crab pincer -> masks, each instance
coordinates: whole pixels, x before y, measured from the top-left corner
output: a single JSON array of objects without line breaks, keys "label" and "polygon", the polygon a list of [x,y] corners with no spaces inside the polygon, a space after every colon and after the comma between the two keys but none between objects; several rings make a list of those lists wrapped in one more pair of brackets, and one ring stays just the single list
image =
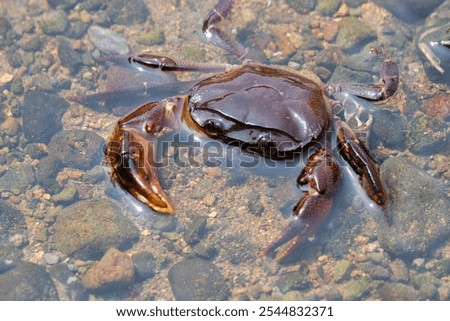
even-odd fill
[{"label": "crab pincer", "polygon": [[285,243],[288,243],[285,248],[279,251],[276,257],[279,261],[287,257],[303,244],[319,227],[328,215],[331,210],[333,202],[333,196],[339,185],[341,174],[338,164],[335,160],[330,152],[324,149],[319,149],[309,157],[308,161],[298,178],[298,186],[303,187],[308,185],[309,189],[300,199],[294,208],[291,220],[282,234],[264,250],[263,255],[267,255],[273,252]]}]

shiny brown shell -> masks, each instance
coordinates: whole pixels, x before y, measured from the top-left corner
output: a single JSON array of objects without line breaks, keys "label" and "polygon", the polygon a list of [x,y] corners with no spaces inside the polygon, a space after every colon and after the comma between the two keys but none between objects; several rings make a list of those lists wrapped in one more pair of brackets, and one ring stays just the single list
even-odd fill
[{"label": "shiny brown shell", "polygon": [[[230,143],[240,144],[253,147],[256,151],[266,156],[272,154],[274,150],[284,152],[294,151],[321,137],[330,124],[330,112],[329,104],[320,85],[290,70],[258,64],[246,64],[232,70],[209,77],[197,83],[187,94],[190,98],[188,106],[190,116],[206,135]],[[266,150],[271,148],[272,152]]]}]

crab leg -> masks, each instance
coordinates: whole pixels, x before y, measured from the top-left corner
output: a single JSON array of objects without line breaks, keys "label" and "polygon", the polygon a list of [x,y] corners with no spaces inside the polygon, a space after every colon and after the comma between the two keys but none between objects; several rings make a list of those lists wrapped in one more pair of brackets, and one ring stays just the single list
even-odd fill
[{"label": "crab leg", "polygon": [[233,67],[234,65],[223,63],[222,64],[218,63],[193,63],[182,61],[177,61],[169,57],[157,55],[146,53],[135,56],[131,56],[127,59],[131,63],[136,63],[144,66],[148,68],[159,69],[163,71],[190,71],[210,73],[215,72],[220,72],[225,71]]},{"label": "crab leg", "polygon": [[366,99],[376,101],[386,100],[390,97],[397,91],[399,84],[399,72],[397,64],[389,58],[388,58],[382,53],[372,48],[372,52],[373,52],[384,58],[384,62],[380,71],[380,79],[378,83],[372,84],[348,83],[329,85],[326,86],[326,90],[330,96],[334,93],[343,92]]},{"label": "crab leg", "polygon": [[363,143],[360,142],[348,125],[337,117],[334,120],[334,125],[337,136],[338,145],[340,154],[352,168],[359,177],[361,186],[363,187],[370,199],[374,201],[377,205],[382,206],[386,205],[387,196],[380,175],[380,171],[378,166],[372,158]]},{"label": "crab leg", "polygon": [[171,201],[160,185],[154,164],[155,164],[154,146],[156,139],[155,135],[157,131],[158,126],[163,126],[178,127],[173,119],[178,119],[175,114],[181,112],[186,97],[182,96],[176,96],[157,102],[153,102],[143,105],[135,111],[122,118],[118,123],[108,142],[105,152],[105,157],[112,169],[111,177],[113,181],[118,183],[121,187],[137,199],[157,212],[170,214],[175,212]]},{"label": "crab leg", "polygon": [[216,27],[216,24],[223,20],[230,12],[233,5],[234,0],[219,0],[215,7],[210,11],[204,20],[202,30],[206,39],[212,44],[221,48],[234,55],[241,60],[250,58],[248,55],[248,50],[243,46],[236,40],[228,34]]},{"label": "crab leg", "polygon": [[288,256],[304,243],[307,238],[315,232],[328,215],[332,207],[334,194],[337,189],[340,179],[340,171],[337,163],[329,151],[321,149],[310,156],[306,165],[298,178],[298,185],[302,186],[309,185],[309,191],[304,194],[294,208],[293,212],[293,216],[287,227],[277,240],[272,243],[264,250],[263,254],[269,254],[285,243],[292,240],[285,248],[278,253],[277,259],[282,260]]}]

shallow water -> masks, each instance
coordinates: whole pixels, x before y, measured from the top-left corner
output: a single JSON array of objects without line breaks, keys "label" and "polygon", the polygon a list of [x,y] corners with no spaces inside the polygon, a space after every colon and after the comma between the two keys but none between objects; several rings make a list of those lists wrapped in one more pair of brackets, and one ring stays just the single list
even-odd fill
[{"label": "shallow water", "polygon": [[[295,7],[294,1],[255,1],[237,2],[231,15],[221,26],[249,48],[252,56],[267,63],[277,64],[316,74],[325,82],[348,81],[374,82],[382,61],[367,51],[370,46],[381,48],[399,64],[401,83],[399,91],[386,105],[369,104],[374,120],[368,139],[369,150],[382,165],[383,178],[390,193],[388,211],[393,223],[389,225],[378,211],[369,211],[347,175],[335,199],[334,209],[320,229],[286,262],[277,262],[273,257],[259,255],[283,230],[300,195],[296,182],[301,167],[283,165],[240,153],[236,148],[167,130],[160,139],[164,165],[158,168],[162,185],[175,204],[175,216],[158,215],[113,185],[109,178],[109,169],[103,158],[104,145],[120,116],[143,103],[182,93],[190,82],[204,74],[181,72],[176,75],[154,71],[139,71],[127,62],[127,56],[146,51],[191,62],[239,64],[239,60],[202,40],[200,33],[203,18],[216,2],[207,0],[197,8],[189,1],[138,1],[150,11],[131,12],[132,6],[118,10],[122,1],[54,1],[32,0],[19,2],[6,0],[0,4],[1,67],[0,78],[2,107],[0,141],[0,299],[32,300],[37,299],[84,300],[88,299],[151,300],[191,299],[244,300],[450,300],[449,185],[450,171],[448,70],[442,74],[420,53],[418,43],[421,35],[435,25],[446,27],[450,10],[450,1],[445,1],[426,17],[396,17],[392,13],[409,11],[381,7],[383,2],[348,1],[348,5],[322,1],[308,9]],[[14,281],[36,274],[45,285],[33,289],[33,294],[12,291],[16,286]],[[367,34],[341,31],[339,27],[347,17],[356,17],[368,29]],[[448,60],[450,50],[440,52],[443,64]],[[111,36],[118,42],[98,43]],[[100,37],[91,26],[102,26]],[[122,264],[111,265],[116,257]]]}]

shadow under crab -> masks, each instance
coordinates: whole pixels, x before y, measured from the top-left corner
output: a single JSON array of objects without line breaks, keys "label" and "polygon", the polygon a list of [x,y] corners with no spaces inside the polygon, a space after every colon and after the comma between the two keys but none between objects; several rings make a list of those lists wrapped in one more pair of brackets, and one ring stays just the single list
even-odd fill
[{"label": "shadow under crab", "polygon": [[[340,184],[342,172],[338,159],[342,157],[357,175],[362,187],[367,194],[369,206],[382,207],[386,204],[387,196],[380,177],[379,168],[362,142],[357,138],[348,125],[332,112],[343,108],[340,102],[331,98],[335,95],[349,94],[371,101],[384,101],[396,92],[399,82],[398,68],[394,62],[380,54],[384,60],[378,84],[321,84],[305,77],[293,70],[279,66],[266,65],[254,61],[245,48],[216,26],[230,12],[234,1],[220,0],[204,21],[203,32],[207,40],[243,60],[243,65],[213,64],[187,64],[168,57],[146,54],[130,57],[129,61],[140,66],[165,71],[184,71],[213,72],[217,74],[192,83],[186,93],[147,103],[120,119],[109,140],[105,153],[112,170],[111,178],[138,200],[158,213],[174,213],[176,208],[160,184],[155,165],[156,161],[154,145],[162,128],[186,129],[241,148],[245,152],[256,153],[271,159],[286,159],[296,157],[308,147],[314,150],[297,179],[297,183],[304,193],[294,208],[292,218],[282,235],[264,249],[263,254],[273,253],[284,244],[288,243],[277,255],[278,260],[286,258],[317,230],[332,208],[334,195]],[[327,129],[332,129],[337,137],[338,152],[330,150],[323,142]],[[355,113],[356,122],[361,123]]]}]

